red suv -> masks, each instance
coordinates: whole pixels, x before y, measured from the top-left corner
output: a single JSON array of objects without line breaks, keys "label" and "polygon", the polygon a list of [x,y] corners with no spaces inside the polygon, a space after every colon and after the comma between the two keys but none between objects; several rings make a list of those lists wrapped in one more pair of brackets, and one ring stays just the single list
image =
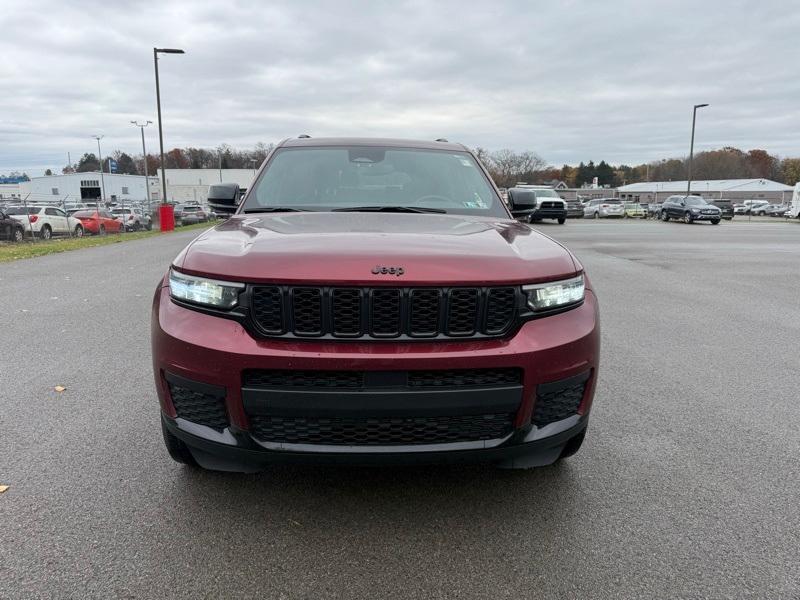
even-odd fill
[{"label": "red suv", "polygon": [[560,244],[511,217],[484,167],[465,146],[450,143],[376,139],[311,139],[307,137],[282,141],[268,157],[244,198],[230,185],[234,216],[197,237],[176,258],[155,291],[152,314],[152,353],[165,442],[174,460],[220,470],[255,471],[272,462],[375,462],[482,461],[523,468],[548,464],[577,451],[584,439],[597,376],[599,353],[598,303],[581,263]]}]

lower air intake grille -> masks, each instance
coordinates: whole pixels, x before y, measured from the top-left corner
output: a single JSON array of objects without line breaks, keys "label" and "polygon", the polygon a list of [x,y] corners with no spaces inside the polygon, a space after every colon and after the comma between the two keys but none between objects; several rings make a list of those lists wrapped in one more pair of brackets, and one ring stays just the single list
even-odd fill
[{"label": "lower air intake grille", "polygon": [[518,368],[500,368],[496,369],[479,369],[445,370],[411,371],[407,374],[409,387],[447,387],[513,385],[522,383],[522,370]]},{"label": "lower air intake grille", "polygon": [[178,417],[199,424],[219,430],[225,429],[228,425],[228,419],[223,397],[196,391],[171,383],[169,386],[171,399]]},{"label": "lower air intake grille", "polygon": [[299,444],[375,446],[433,444],[487,440],[502,438],[513,430],[513,414],[490,414],[478,415],[376,418],[313,418],[266,416],[250,416],[250,425],[253,436],[266,442]]},{"label": "lower air intake grille", "polygon": [[544,392],[538,392],[534,407],[533,422],[538,428],[569,417],[576,414],[584,395],[585,381],[578,383],[574,383],[565,387]]}]

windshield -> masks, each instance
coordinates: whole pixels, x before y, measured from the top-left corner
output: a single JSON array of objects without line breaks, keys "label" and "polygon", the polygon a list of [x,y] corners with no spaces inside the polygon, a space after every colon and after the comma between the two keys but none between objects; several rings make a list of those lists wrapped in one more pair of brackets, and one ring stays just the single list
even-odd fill
[{"label": "windshield", "polygon": [[435,210],[453,214],[470,214],[508,218],[508,214],[482,171],[470,154],[464,152],[361,146],[345,147],[285,148],[277,151],[258,180],[243,209],[248,212],[273,207],[324,211],[361,207],[412,207]]},{"label": "windshield", "polygon": [[19,215],[34,214],[38,214],[40,209],[37,207],[12,207],[5,209],[6,215]]},{"label": "windshield", "polygon": [[560,197],[554,190],[550,189],[535,189],[534,192],[537,198],[548,197],[548,198],[553,197],[561,199]]},{"label": "windshield", "polygon": [[687,197],[684,201],[686,205],[695,206],[702,206],[706,205],[706,203],[703,199],[695,197]]}]

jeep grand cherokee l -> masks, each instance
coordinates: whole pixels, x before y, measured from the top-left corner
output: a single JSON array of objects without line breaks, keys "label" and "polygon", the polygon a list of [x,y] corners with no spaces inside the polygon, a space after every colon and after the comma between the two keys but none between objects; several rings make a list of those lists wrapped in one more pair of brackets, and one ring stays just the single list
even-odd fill
[{"label": "jeep grand cherokee l", "polygon": [[[283,141],[268,156],[242,200],[235,185],[215,187],[215,195],[229,194],[235,215],[198,236],[174,260],[156,289],[152,309],[152,358],[165,444],[176,461],[220,470],[253,471],[275,462],[374,462],[485,461],[520,468],[549,464],[578,450],[585,435],[597,377],[599,354],[598,304],[582,265],[565,247],[511,217],[486,171],[465,146],[445,142],[305,138]],[[217,196],[213,205],[226,206]]]}]

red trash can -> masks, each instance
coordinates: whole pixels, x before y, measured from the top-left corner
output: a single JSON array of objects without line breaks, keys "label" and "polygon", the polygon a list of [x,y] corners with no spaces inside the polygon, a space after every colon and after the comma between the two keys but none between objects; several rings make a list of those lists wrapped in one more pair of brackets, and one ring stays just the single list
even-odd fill
[{"label": "red trash can", "polygon": [[174,214],[174,207],[170,204],[161,204],[159,208],[160,231],[173,231],[175,227]]}]

